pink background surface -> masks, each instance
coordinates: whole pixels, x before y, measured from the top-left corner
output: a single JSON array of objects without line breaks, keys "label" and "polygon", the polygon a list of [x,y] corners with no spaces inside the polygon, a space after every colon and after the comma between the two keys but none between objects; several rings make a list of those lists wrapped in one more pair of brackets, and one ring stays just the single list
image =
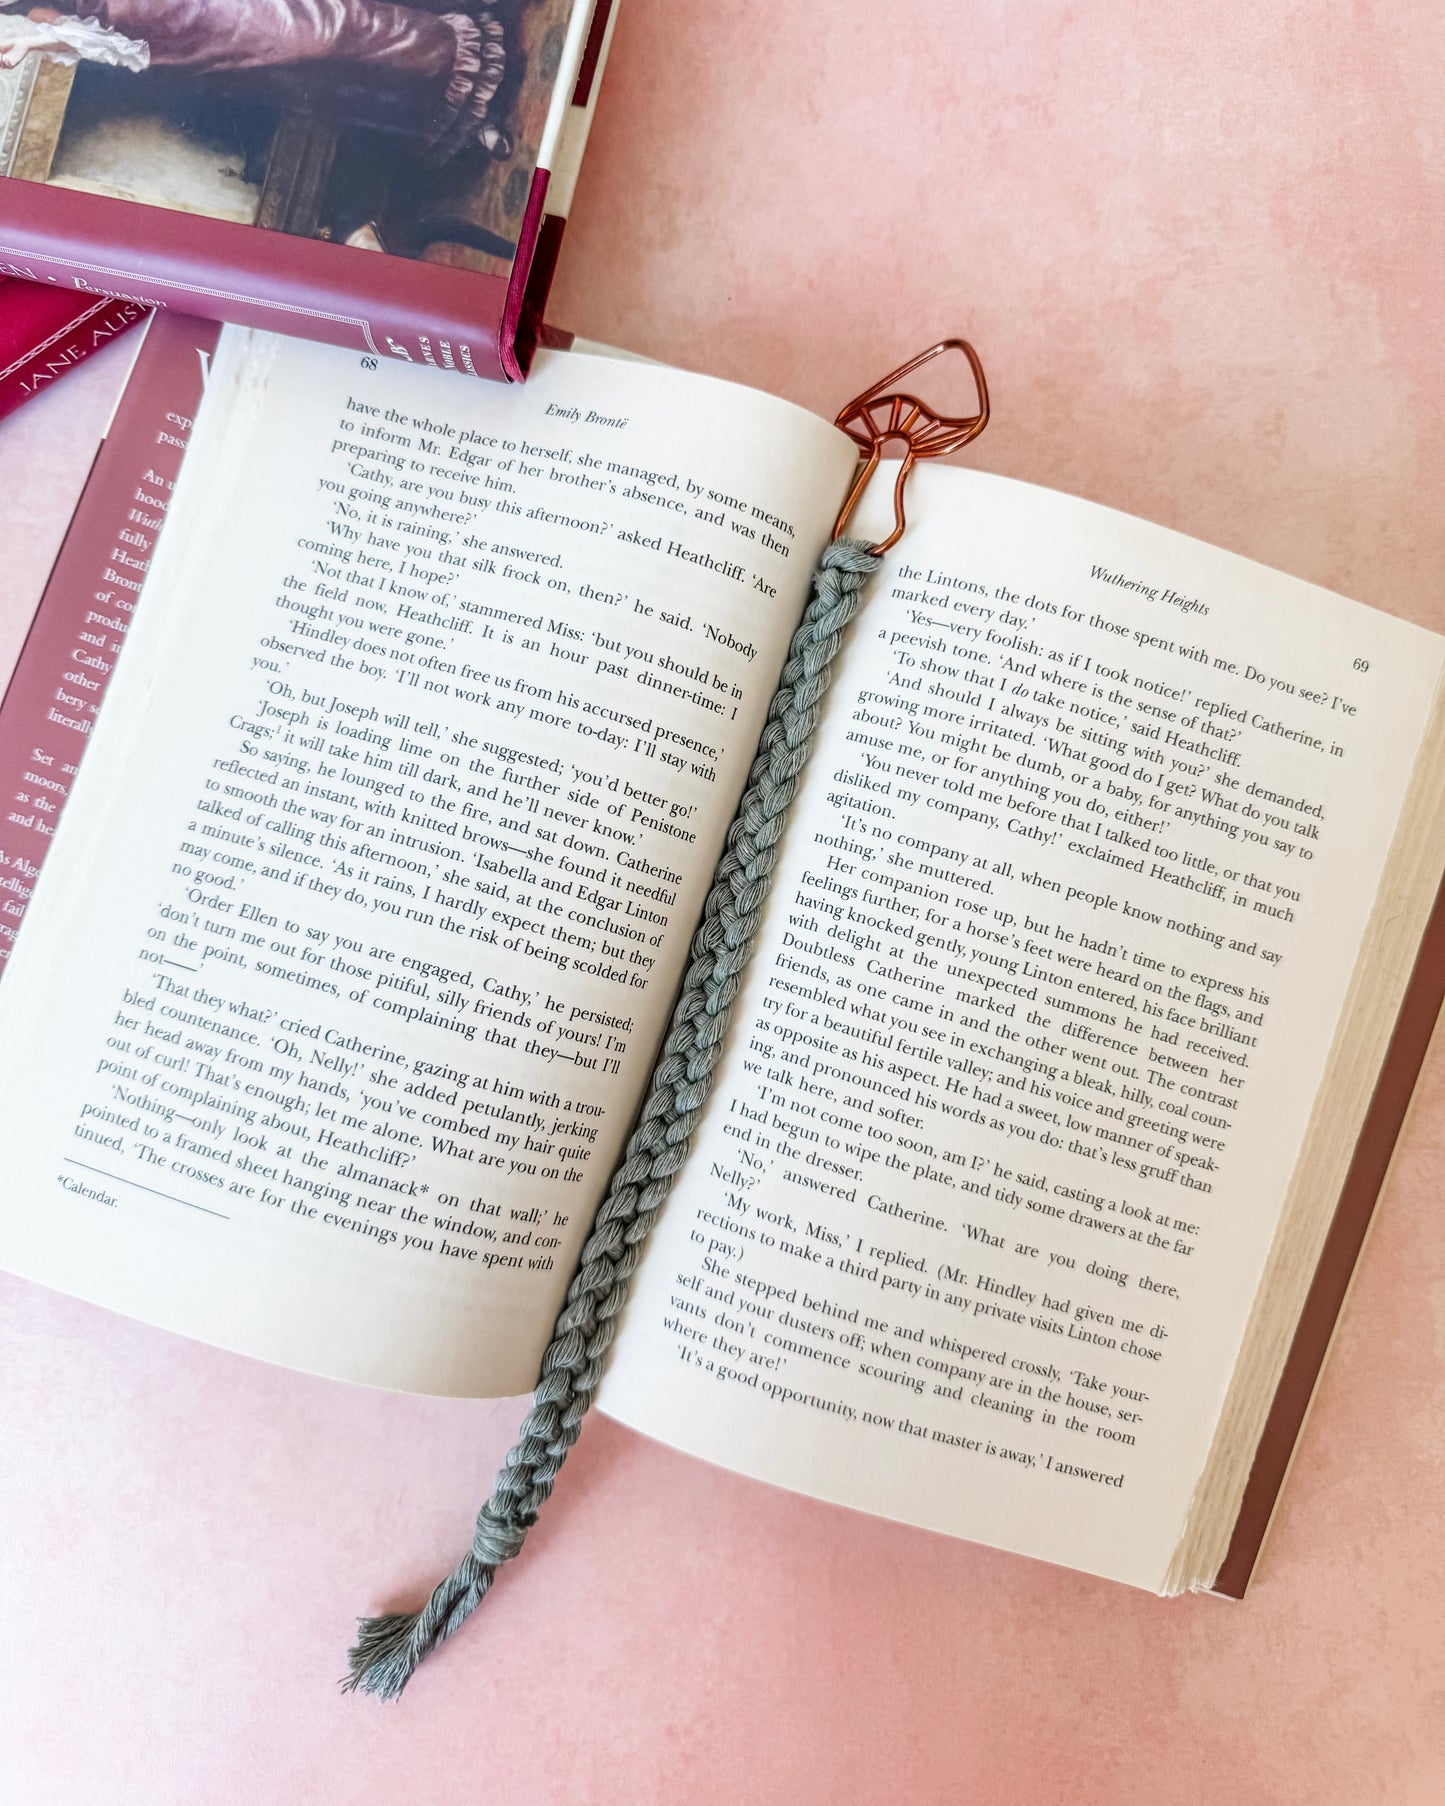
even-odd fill
[{"label": "pink background surface", "polygon": [[[1164,1601],[797,1499],[723,1475],[594,1420],[522,1560],[396,1708],[341,1697],[334,1686],[358,1611],[415,1602],[460,1549],[521,1407],[378,1396],[268,1369],[0,1279],[0,1563],[3,1567],[0,1793],[20,1806],[219,1806],[347,1802],[923,1801],[1436,1803],[1444,1796],[1445,1240],[1440,1231],[1445,1065],[1428,1069],[1258,1578],[1248,1602]],[[1445,261],[1445,23],[1422,4],[1067,3],[700,5],[624,0],[551,313],[558,322],[646,353],[775,389],[826,412],[932,338],[965,330],[985,355],[997,410],[976,462],[1141,513],[1443,628],[1445,406],[1439,297]],[[23,630],[125,360],[115,351],[0,427],[5,523],[0,658]]]}]

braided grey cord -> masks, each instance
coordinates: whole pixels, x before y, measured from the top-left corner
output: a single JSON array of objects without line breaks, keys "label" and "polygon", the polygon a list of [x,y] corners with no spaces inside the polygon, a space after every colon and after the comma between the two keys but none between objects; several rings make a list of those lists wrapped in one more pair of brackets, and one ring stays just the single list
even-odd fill
[{"label": "braided grey cord", "polygon": [[517,1554],[548,1496],[594,1396],[644,1242],[687,1156],[694,1127],[707,1097],[775,865],[788,809],[812,747],[821,703],[843,632],[858,608],[862,584],[882,562],[859,541],[839,540],[826,547],[813,574],[812,596],[791,644],[756,755],[693,941],[692,957],[643,1109],[594,1222],[542,1363],[531,1406],[477,1521],[471,1549],[419,1611],[362,1620],[343,1686],[394,1699],[429,1652],[461,1627],[489,1591],[498,1568]]}]

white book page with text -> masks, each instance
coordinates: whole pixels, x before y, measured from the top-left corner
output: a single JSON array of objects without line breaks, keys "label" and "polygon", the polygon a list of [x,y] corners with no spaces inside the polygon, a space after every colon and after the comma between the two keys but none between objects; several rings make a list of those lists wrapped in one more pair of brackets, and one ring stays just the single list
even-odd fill
[{"label": "white book page with text", "polygon": [[812,1494],[1154,1588],[1162,1583],[1230,1376],[1436,692],[1442,642],[1422,630],[1146,523],[1005,479],[936,468],[915,475],[908,533],[875,581],[840,663],[712,1103],[641,1274],[601,1401],[607,1412],[696,1454]]},{"label": "white book page with text", "polygon": [[[511,389],[259,335],[226,334],[167,527],[90,752],[1,990],[0,1142],[7,1149],[0,1260],[15,1270],[153,1321],[279,1361],[400,1388],[498,1394],[525,1390],[647,1076],[710,875],[854,451],[833,428],[789,405],[724,383],[600,357],[542,356],[528,385]],[[129,613],[140,584],[118,568],[94,606]],[[134,544],[150,549],[139,501]]]}]

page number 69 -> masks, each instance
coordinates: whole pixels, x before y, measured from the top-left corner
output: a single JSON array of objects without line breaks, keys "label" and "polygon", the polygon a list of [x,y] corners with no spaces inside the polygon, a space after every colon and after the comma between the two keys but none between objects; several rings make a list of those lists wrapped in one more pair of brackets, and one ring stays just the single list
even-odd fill
[{"label": "page number 69", "polygon": [[1353,669],[1358,672],[1366,672],[1370,669],[1370,665],[1367,659],[1356,657],[1353,662]]}]

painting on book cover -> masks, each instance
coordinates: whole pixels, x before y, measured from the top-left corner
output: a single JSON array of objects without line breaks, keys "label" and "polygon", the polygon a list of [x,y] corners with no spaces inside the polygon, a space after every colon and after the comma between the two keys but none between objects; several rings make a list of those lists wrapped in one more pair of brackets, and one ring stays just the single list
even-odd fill
[{"label": "painting on book cover", "polygon": [[574,0],[166,0],[0,0],[0,172],[58,186],[466,268],[504,274],[514,256]]}]

